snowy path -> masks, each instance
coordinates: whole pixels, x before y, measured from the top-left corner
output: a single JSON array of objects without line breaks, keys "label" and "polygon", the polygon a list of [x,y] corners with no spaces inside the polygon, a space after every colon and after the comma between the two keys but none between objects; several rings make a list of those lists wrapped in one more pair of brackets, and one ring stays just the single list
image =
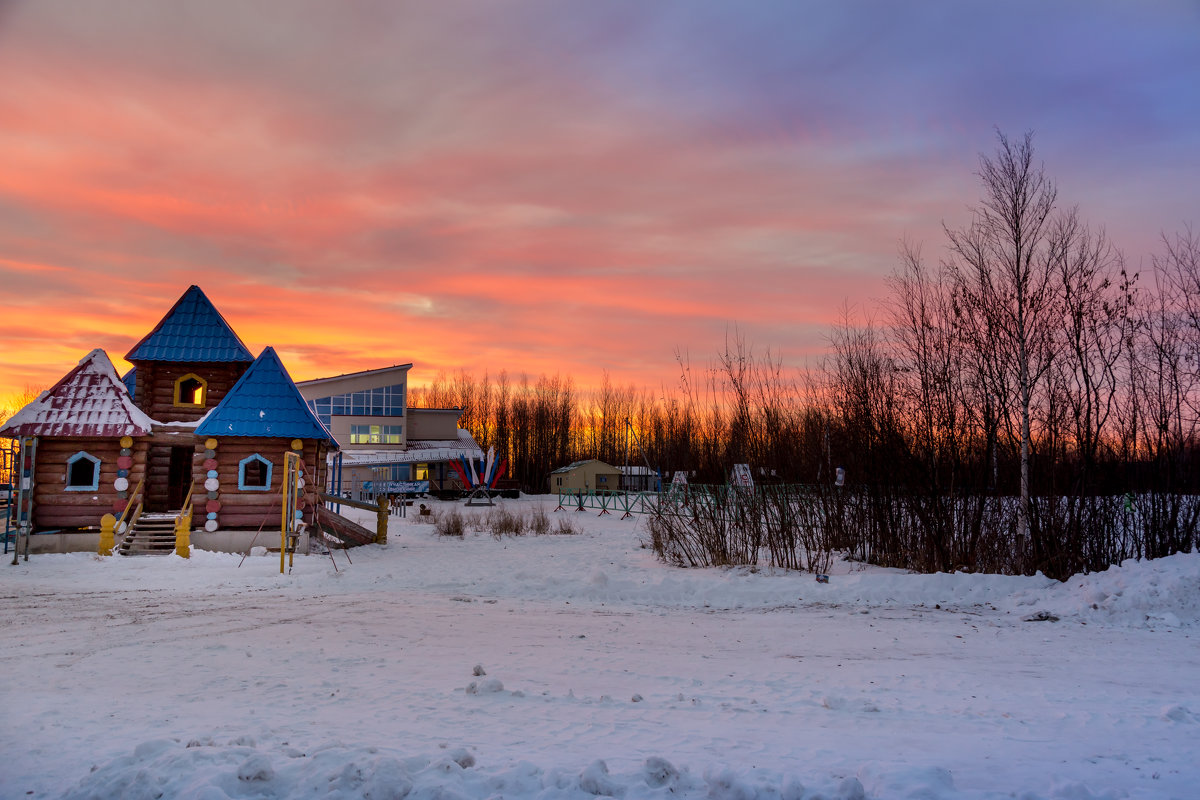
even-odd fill
[{"label": "snowy path", "polygon": [[[676,571],[657,565],[639,548],[629,523],[589,520],[586,536],[438,541],[429,528],[395,521],[389,547],[361,549],[335,574],[328,559],[300,558],[292,575],[279,576],[277,559],[200,555],[192,559],[93,559],[87,556],[42,557],[0,573],[3,762],[0,797],[59,797],[81,783],[94,795],[229,797],[377,797],[411,780],[431,797],[660,796],[668,789],[722,800],[854,796],[858,780],[869,797],[1102,797],[1110,790],[1134,797],[1195,797],[1200,791],[1197,626],[1172,605],[1176,626],[1103,624],[1096,618],[1023,623],[1020,608],[1063,606],[1062,588],[1033,579],[972,579],[984,605],[934,604],[956,593],[934,578],[871,571],[834,577],[835,592],[816,599],[811,577]],[[657,788],[643,765],[656,756],[685,773]],[[1200,573],[1194,555],[1174,559],[1185,583]],[[331,794],[332,778],[352,765],[361,776]],[[857,584],[856,599],[837,596],[837,584]],[[238,778],[247,764],[270,767]],[[897,595],[906,602],[864,600]]]}]

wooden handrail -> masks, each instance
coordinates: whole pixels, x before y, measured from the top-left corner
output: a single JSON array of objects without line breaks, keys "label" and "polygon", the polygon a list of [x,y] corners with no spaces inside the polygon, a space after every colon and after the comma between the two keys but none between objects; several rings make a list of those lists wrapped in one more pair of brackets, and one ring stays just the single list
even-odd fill
[{"label": "wooden handrail", "polygon": [[378,503],[368,503],[346,498],[342,498],[323,492],[317,492],[317,497],[325,502],[346,505],[351,507],[369,511],[377,511],[378,507]]},{"label": "wooden handrail", "polygon": [[[194,478],[189,486],[189,490],[181,506],[181,515],[190,508],[195,487],[195,482]],[[191,516],[189,512],[189,517]]]},{"label": "wooden handrail", "polygon": [[129,497],[126,506],[116,524],[114,530],[118,531],[122,531],[121,527],[126,521],[130,514],[130,510],[137,506],[137,512],[133,516],[130,527],[140,512],[142,503],[141,495],[145,480],[144,475],[134,490]]}]

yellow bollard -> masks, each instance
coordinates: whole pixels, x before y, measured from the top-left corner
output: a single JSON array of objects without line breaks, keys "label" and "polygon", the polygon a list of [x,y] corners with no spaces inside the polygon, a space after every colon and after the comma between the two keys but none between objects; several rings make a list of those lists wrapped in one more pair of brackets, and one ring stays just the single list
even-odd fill
[{"label": "yellow bollard", "polygon": [[190,558],[190,515],[183,514],[176,520],[176,547],[175,551],[177,555],[183,558]]},{"label": "yellow bollard", "polygon": [[101,518],[100,525],[100,534],[98,550],[98,554],[102,556],[111,556],[114,546],[114,530],[116,522],[116,517],[110,513],[105,515]]},{"label": "yellow bollard", "polygon": [[387,495],[380,495],[377,502],[377,533],[375,541],[376,544],[387,545],[387,529],[389,517],[389,505]]}]

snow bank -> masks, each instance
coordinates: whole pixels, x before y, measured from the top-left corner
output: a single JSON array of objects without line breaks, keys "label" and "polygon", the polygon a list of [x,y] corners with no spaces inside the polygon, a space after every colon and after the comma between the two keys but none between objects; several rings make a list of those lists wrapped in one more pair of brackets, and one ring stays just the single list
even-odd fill
[{"label": "snow bank", "polygon": [[246,557],[194,551],[192,557],[101,558],[87,554],[36,556],[4,571],[0,611],[19,623],[0,630],[0,657],[11,673],[37,677],[0,685],[7,768],[0,771],[0,797],[380,800],[587,800],[598,797],[703,800],[988,800],[1017,797],[1027,800],[1187,797],[1200,780],[1193,744],[1200,725],[1200,692],[1189,674],[1200,615],[1200,554],[1125,564],[1063,583],[1040,576],[916,575],[841,561],[824,584],[809,574],[743,568],[686,570],[663,566],[643,547],[637,523],[578,514],[579,535],[494,539],[478,532],[447,540],[415,520],[393,519],[387,545],[296,559],[290,572],[280,575],[278,554]]}]

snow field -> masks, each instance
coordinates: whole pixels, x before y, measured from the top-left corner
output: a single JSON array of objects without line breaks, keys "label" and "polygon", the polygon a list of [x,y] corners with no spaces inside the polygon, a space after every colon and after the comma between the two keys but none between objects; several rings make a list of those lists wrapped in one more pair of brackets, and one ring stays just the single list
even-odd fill
[{"label": "snow field", "polygon": [[429,526],[394,517],[387,546],[362,548],[334,557],[298,557],[291,575],[278,575],[278,558],[195,553],[192,559],[42,556],[0,572],[4,613],[0,723],[4,736],[0,797],[401,798],[445,800],[625,797],[798,800],[846,798],[1184,798],[1197,796],[1200,556],[1131,564],[1062,584],[1041,578],[958,575],[917,576],[841,562],[827,585],[807,575],[744,570],[678,570],[658,564],[642,546],[636,522],[569,512],[585,532],[577,536],[438,539]]}]

